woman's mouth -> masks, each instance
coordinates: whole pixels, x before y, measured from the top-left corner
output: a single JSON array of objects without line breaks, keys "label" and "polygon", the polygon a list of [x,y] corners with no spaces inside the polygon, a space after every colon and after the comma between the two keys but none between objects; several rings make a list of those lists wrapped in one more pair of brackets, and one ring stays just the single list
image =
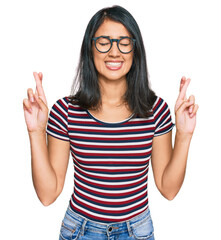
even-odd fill
[{"label": "woman's mouth", "polygon": [[122,61],[109,61],[105,62],[106,67],[110,70],[118,70],[122,67],[123,63]]}]

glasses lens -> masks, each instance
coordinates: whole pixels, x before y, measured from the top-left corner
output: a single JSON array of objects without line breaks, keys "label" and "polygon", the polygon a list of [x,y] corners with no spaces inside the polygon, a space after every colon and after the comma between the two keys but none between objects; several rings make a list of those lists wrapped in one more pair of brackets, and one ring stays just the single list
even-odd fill
[{"label": "glasses lens", "polygon": [[96,48],[101,52],[105,52],[109,51],[109,50],[111,47],[111,43],[109,39],[104,37],[101,37],[97,39],[96,42]]},{"label": "glasses lens", "polygon": [[131,52],[133,48],[133,43],[132,39],[128,38],[124,38],[120,40],[119,43],[119,48],[121,52],[126,53]]}]

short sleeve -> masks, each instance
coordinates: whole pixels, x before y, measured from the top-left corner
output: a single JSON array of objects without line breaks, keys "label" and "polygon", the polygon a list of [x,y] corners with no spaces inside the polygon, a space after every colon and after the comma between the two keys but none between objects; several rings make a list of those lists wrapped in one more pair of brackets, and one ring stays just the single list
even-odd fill
[{"label": "short sleeve", "polygon": [[63,98],[58,100],[52,107],[49,114],[46,132],[50,135],[61,140],[69,141],[68,128],[68,98],[66,97]]},{"label": "short sleeve", "polygon": [[161,98],[159,97],[158,96],[154,105],[153,110],[155,122],[155,131],[154,136],[159,136],[164,134],[172,130],[175,125],[172,121],[171,114],[168,104]]}]

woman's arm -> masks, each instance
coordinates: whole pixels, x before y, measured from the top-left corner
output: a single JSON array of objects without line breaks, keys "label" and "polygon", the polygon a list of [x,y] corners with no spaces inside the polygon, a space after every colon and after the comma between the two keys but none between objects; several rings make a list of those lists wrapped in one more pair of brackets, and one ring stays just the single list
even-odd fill
[{"label": "woman's arm", "polygon": [[44,206],[47,206],[51,204],[55,201],[62,191],[64,184],[69,159],[70,147],[70,142],[60,140],[48,135],[48,146],[46,140],[46,131],[43,132],[33,132],[29,133],[30,142],[31,148],[31,155],[32,175],[34,187],[38,197]]},{"label": "woman's arm", "polygon": [[190,81],[191,80],[184,77],[181,80],[180,89],[180,93],[177,100],[175,107],[176,123],[176,134],[175,139],[174,148],[172,148],[172,131],[160,136],[154,137],[153,141],[152,150],[152,156],[151,158],[154,177],[156,185],[159,190],[163,196],[169,200],[173,199],[179,191],[182,185],[185,176],[186,166],[189,148],[192,136],[195,128],[196,122],[196,113],[198,109],[198,105],[195,104],[195,100],[194,96],[190,96],[188,100],[186,98],[186,91]]},{"label": "woman's arm", "polygon": [[153,172],[156,185],[159,190],[163,196],[169,200],[173,199],[179,191],[182,185],[184,179],[189,148],[191,137],[189,136],[184,136],[178,133],[176,134],[175,139],[174,149],[172,149],[172,130],[170,132],[160,136],[154,137],[153,142],[152,158],[151,159]]},{"label": "woman's arm", "polygon": [[46,98],[44,92],[42,85],[42,74],[33,73],[36,81],[36,90],[35,95],[32,89],[28,89],[28,99],[24,99],[23,103],[25,119],[29,135],[31,150],[31,156],[32,174],[33,182],[37,195],[42,203],[46,206],[54,202],[61,192],[63,188],[69,158],[70,148],[70,143],[67,141],[63,141],[55,138],[51,136],[48,136],[48,145],[46,138],[46,127],[48,119],[48,110]]}]

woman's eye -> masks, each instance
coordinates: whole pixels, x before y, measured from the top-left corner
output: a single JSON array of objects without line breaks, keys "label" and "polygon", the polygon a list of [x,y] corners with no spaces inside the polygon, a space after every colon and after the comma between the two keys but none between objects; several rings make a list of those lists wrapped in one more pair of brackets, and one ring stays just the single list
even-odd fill
[{"label": "woman's eye", "polygon": [[122,47],[126,47],[130,45],[131,43],[130,39],[126,38],[125,39],[121,39],[119,43]]},{"label": "woman's eye", "polygon": [[105,46],[109,44],[110,43],[98,43],[102,46]]}]

